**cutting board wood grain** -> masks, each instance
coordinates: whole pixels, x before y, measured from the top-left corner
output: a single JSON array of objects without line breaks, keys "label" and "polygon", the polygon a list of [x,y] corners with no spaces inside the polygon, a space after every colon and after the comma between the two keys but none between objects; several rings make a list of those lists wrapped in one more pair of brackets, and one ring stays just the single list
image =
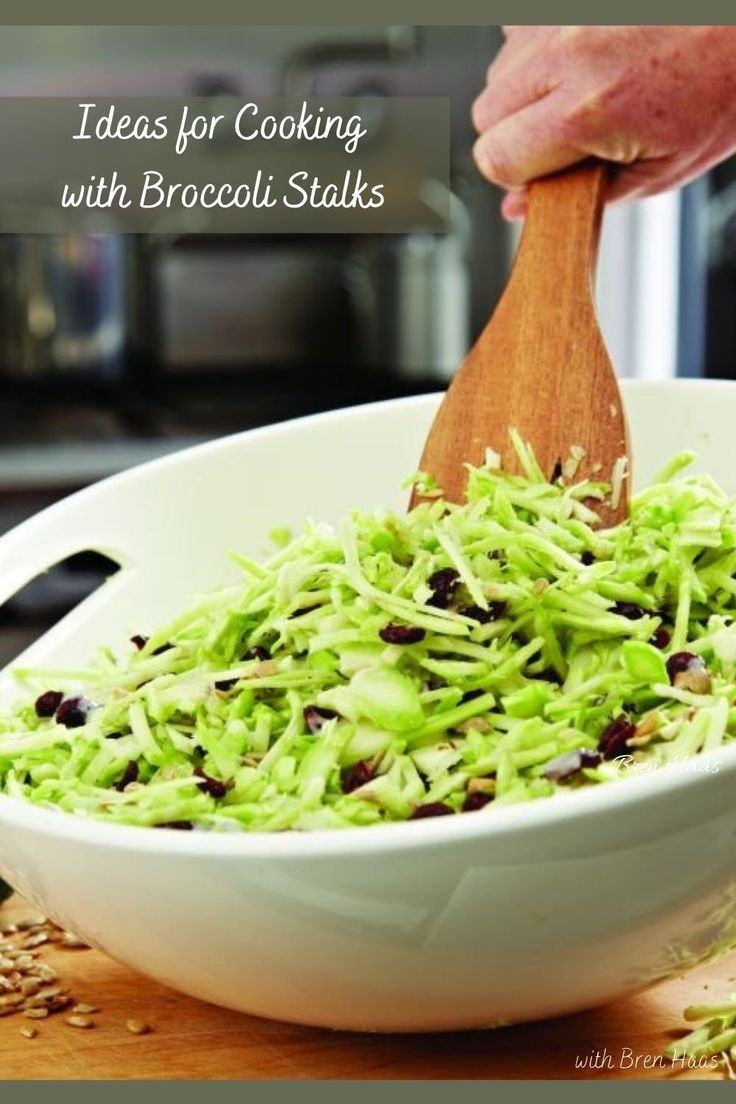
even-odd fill
[{"label": "cutting board wood grain", "polygon": [[[62,1014],[37,1024],[39,1036],[31,1041],[18,1034],[21,1026],[30,1022],[17,1015],[0,1018],[0,1080],[207,1079],[567,1079],[583,1076],[594,1079],[671,1079],[672,1068],[649,1065],[682,1022],[681,1010],[686,1004],[725,997],[732,987],[726,980],[736,973],[736,954],[648,993],[596,1011],[532,1025],[457,1034],[391,1036],[347,1034],[272,1022],[214,1007],[176,993],[142,977],[97,952],[43,948],[43,959],[55,966],[77,1000],[99,1005],[96,1028],[86,1031],[66,1026]],[[3,922],[37,914],[17,897],[0,909]],[[124,1028],[127,1018],[143,1019],[155,1028],[150,1035],[134,1036]],[[576,1070],[575,1060],[597,1054],[599,1065]],[[676,1076],[710,1080],[721,1075],[695,1070]]]}]

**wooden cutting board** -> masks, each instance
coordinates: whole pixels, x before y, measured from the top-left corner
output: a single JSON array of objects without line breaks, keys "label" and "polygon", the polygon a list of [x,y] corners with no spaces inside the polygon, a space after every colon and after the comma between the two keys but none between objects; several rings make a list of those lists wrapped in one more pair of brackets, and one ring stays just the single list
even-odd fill
[{"label": "wooden cutting board", "polygon": [[[19,1028],[32,1022],[17,1015],[0,1018],[0,1080],[189,1079],[527,1079],[535,1078],[672,1079],[671,1068],[643,1067],[645,1055],[653,1059],[682,1024],[681,1011],[686,1004],[725,998],[732,987],[727,980],[736,974],[736,952],[717,963],[645,994],[596,1011],[534,1025],[458,1034],[400,1036],[354,1035],[282,1024],[224,1010],[178,994],[140,976],[92,950],[62,950],[53,946],[41,948],[42,959],[54,966],[77,1000],[99,1006],[94,1030],[73,1029],[64,1022],[65,1012],[35,1024],[39,1035],[31,1041],[20,1036]],[[0,908],[1,921],[15,921],[37,913],[17,897]],[[147,1022],[153,1029],[149,1035],[134,1036],[125,1029],[129,1017]],[[575,1055],[587,1056],[599,1052],[599,1068],[575,1070]],[[678,1078],[710,1079],[722,1076],[705,1071],[677,1072]],[[640,1057],[638,1070],[626,1049]]]}]

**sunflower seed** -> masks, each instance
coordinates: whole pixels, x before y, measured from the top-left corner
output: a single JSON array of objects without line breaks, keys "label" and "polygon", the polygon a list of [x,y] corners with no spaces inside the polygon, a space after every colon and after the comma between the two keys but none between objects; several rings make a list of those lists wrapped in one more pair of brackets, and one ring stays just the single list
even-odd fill
[{"label": "sunflower seed", "polygon": [[61,935],[60,944],[64,947],[70,949],[86,949],[89,945],[75,934],[67,931],[66,931]]},{"label": "sunflower seed", "polygon": [[25,949],[33,949],[49,942],[49,935],[45,932],[37,932],[29,936],[23,941],[22,946]]},{"label": "sunflower seed", "polygon": [[80,1029],[92,1029],[95,1025],[94,1023],[89,1017],[81,1015],[71,1015],[64,1020],[69,1026]]},{"label": "sunflower seed", "polygon": [[33,972],[42,982],[50,983],[57,980],[58,974],[54,968],[45,963],[40,963]]},{"label": "sunflower seed", "polygon": [[23,1003],[24,998],[22,994],[13,992],[4,996],[0,997],[0,1007],[15,1007]]},{"label": "sunflower seed", "polygon": [[49,991],[43,990],[28,997],[26,1003],[28,1007],[42,1007],[53,1000],[61,994],[61,990],[57,988],[58,989]]},{"label": "sunflower seed", "polygon": [[153,1031],[150,1025],[137,1019],[131,1018],[126,1021],[126,1029],[131,1033],[135,1035],[144,1035]]},{"label": "sunflower seed", "polygon": [[41,916],[32,917],[23,919],[16,922],[17,931],[26,931],[37,928],[43,928],[49,923],[48,918]]}]

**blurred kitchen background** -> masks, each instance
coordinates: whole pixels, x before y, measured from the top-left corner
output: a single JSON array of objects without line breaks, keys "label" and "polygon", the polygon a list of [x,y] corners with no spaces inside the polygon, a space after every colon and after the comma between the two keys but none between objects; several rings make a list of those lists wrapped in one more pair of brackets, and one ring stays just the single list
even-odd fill
[{"label": "blurred kitchen background", "polygon": [[[0,39],[0,95],[237,95],[448,96],[452,105],[451,213],[444,233],[379,236],[280,237],[0,236],[0,531],[91,481],[179,447],[235,431],[334,407],[443,388],[499,296],[518,232],[498,217],[499,194],[479,177],[472,162],[471,105],[501,38],[496,27],[6,27]],[[608,212],[598,277],[601,316],[613,358],[623,376],[736,375],[736,167],[733,161],[684,191]],[[87,553],[38,579],[0,610],[0,665],[102,580],[110,565]]]}]

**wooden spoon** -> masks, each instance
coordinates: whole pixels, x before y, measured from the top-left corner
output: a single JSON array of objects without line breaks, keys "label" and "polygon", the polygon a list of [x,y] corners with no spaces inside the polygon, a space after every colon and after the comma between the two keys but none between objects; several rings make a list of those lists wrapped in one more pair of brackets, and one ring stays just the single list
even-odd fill
[{"label": "wooden spoon", "polygon": [[[519,472],[519,463],[508,436],[513,426],[532,446],[543,471],[549,478],[570,455],[573,445],[585,450],[574,476],[575,482],[589,477],[610,481],[614,464],[623,456],[630,460],[627,424],[616,378],[597,320],[593,282],[602,215],[606,168],[601,163],[589,163],[533,183],[530,187],[528,212],[510,279],[492,317],[461,366],[442,403],[431,428],[420,463],[421,470],[433,475],[450,501],[462,501],[467,475],[464,463],[482,464],[487,446],[500,453],[504,469]],[[628,505],[628,480],[624,480],[618,504],[594,503],[603,526],[614,525],[626,516]],[[411,505],[422,499],[415,490]]]}]

